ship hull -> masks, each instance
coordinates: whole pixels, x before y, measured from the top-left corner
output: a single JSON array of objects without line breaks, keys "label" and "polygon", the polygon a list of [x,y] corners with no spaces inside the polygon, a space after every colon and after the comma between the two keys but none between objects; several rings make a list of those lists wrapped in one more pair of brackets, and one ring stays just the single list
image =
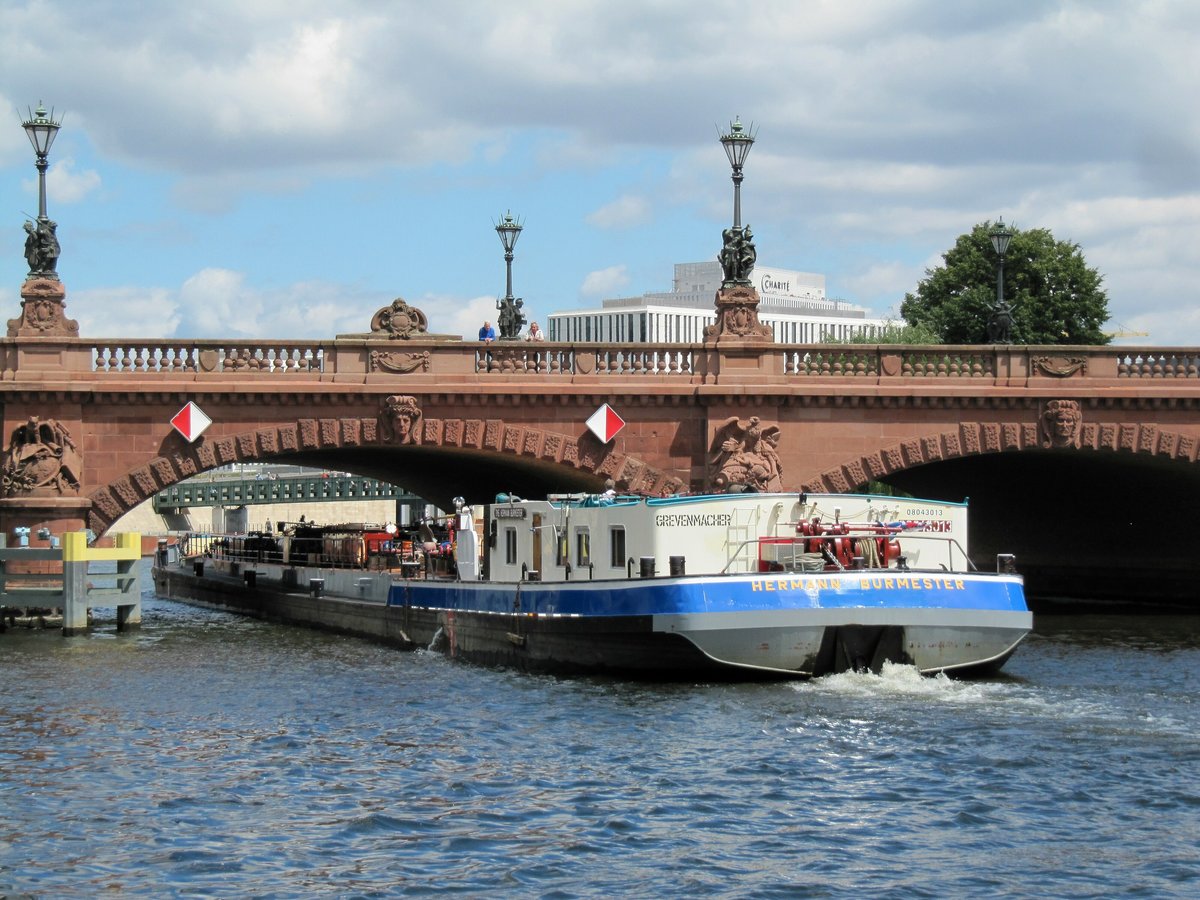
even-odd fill
[{"label": "ship hull", "polygon": [[[274,621],[288,622],[381,640],[407,648],[429,648],[456,659],[544,672],[628,675],[661,678],[810,677],[847,670],[879,670],[886,661],[912,665],[924,673],[985,674],[999,669],[1032,626],[1018,577],[983,574],[845,572],[834,575],[783,575],[690,576],[604,581],[494,583],[399,578],[385,572],[332,572],[257,565],[251,581],[236,566],[209,564],[205,575],[185,567],[156,567],[156,586],[161,596],[227,609]],[[308,587],[315,578],[322,582],[320,592]]]}]

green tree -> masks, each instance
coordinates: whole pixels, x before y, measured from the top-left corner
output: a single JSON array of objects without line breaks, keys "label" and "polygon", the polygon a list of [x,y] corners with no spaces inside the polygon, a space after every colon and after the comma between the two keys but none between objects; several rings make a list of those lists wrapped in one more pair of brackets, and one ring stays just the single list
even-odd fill
[{"label": "green tree", "polygon": [[[1110,339],[1100,329],[1109,316],[1107,295],[1101,286],[1102,276],[1087,264],[1077,244],[1056,240],[1048,229],[1021,230],[1009,227],[1013,235],[1004,259],[1004,300],[1013,307],[1012,342],[1027,344],[1107,344]],[[943,255],[944,265],[927,271],[914,294],[906,294],[900,309],[902,317],[913,326],[925,326],[946,343],[981,343],[987,341],[987,323],[995,303],[998,258],[990,239],[994,224],[986,221],[958,238],[953,248]]]},{"label": "green tree", "polygon": [[822,343],[869,344],[873,345],[890,344],[920,345],[941,343],[939,335],[926,325],[914,325],[895,321],[889,318],[885,320],[882,327],[868,332],[859,332],[842,339],[826,338]]}]

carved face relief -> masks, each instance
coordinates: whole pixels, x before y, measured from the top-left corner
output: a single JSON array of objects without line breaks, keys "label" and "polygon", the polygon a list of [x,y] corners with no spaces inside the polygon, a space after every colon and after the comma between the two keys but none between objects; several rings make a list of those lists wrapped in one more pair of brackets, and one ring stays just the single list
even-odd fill
[{"label": "carved face relief", "polygon": [[1082,412],[1078,401],[1058,399],[1047,401],[1040,420],[1043,446],[1050,447],[1079,447],[1080,429],[1082,421]]},{"label": "carved face relief", "polygon": [[383,400],[379,417],[380,433],[386,441],[404,444],[413,442],[417,428],[422,416],[422,412],[419,402],[415,397],[407,395],[390,395]]}]

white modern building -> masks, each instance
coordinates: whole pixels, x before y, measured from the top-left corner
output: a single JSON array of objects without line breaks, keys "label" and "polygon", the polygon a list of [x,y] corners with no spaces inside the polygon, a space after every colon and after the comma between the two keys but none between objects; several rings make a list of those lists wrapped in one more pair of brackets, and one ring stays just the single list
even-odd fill
[{"label": "white modern building", "polygon": [[[723,280],[723,269],[718,261],[675,264],[673,291],[648,293],[640,297],[602,300],[601,308],[552,313],[548,318],[547,338],[552,341],[596,342],[702,343],[704,327],[716,322],[715,298]],[[751,279],[759,294],[758,321],[772,328],[777,343],[811,343],[831,339],[843,339],[858,333],[883,328],[884,320],[869,317],[865,308],[843,301],[826,298],[824,275],[756,265]]]}]

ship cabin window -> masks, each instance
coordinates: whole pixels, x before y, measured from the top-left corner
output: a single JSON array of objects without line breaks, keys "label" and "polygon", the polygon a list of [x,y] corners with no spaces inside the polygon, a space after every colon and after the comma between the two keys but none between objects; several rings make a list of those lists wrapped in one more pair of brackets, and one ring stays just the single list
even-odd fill
[{"label": "ship cabin window", "polygon": [[569,563],[569,554],[568,537],[565,530],[559,531],[556,528],[556,537],[555,566],[562,567]]},{"label": "ship cabin window", "polygon": [[624,526],[612,526],[610,529],[610,566],[613,568],[621,568],[625,566],[626,554],[626,534]]},{"label": "ship cabin window", "polygon": [[576,566],[586,566],[590,565],[590,530],[587,528],[578,528],[576,531]]},{"label": "ship cabin window", "polygon": [[515,527],[508,527],[504,529],[505,537],[505,563],[508,565],[515,565],[517,561],[517,531]]}]

